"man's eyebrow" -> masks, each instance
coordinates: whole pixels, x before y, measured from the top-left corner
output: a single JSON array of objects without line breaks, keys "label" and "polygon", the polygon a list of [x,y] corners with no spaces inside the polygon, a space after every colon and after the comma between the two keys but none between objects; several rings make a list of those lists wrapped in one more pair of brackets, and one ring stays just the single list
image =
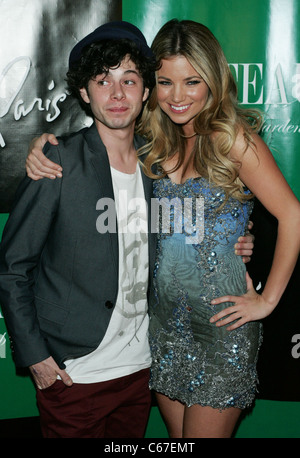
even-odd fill
[{"label": "man's eyebrow", "polygon": [[[123,72],[123,75],[134,74],[140,78],[142,78],[141,74],[136,70],[134,69],[128,69]],[[98,75],[103,77],[101,78],[104,79],[108,76],[113,74],[112,73],[109,68],[109,70],[105,73]]]},{"label": "man's eyebrow", "polygon": [[125,71],[124,74],[134,73],[135,74],[139,77],[141,77],[140,73],[136,70],[132,69],[129,69]]}]

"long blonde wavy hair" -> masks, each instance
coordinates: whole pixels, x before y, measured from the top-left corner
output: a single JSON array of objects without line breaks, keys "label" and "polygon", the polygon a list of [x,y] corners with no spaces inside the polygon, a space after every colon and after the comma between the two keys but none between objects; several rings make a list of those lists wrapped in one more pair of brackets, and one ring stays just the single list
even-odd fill
[{"label": "long blonde wavy hair", "polygon": [[[238,106],[236,85],[221,47],[217,40],[207,27],[201,24],[188,20],[179,21],[174,19],[165,24],[160,30],[153,41],[152,48],[156,57],[158,70],[161,60],[176,56],[184,56],[204,80],[209,88],[209,94],[207,102],[203,109],[194,120],[194,130],[197,134],[192,156],[195,169],[199,175],[207,178],[214,184],[223,188],[227,197],[231,194],[242,201],[252,196],[245,196],[243,185],[238,177],[239,163],[230,159],[229,154],[235,142],[238,131],[242,129],[247,146],[253,143],[251,134],[258,131],[262,123],[260,114],[256,111],[244,110]],[[148,153],[144,165],[145,173],[150,177],[156,179],[166,175],[162,168],[162,164],[169,158],[178,153],[178,161],[174,171],[184,163],[185,145],[182,128],[178,125],[174,124],[158,105],[156,88],[155,87],[144,109],[137,131],[149,141],[141,150],[140,154]]]}]

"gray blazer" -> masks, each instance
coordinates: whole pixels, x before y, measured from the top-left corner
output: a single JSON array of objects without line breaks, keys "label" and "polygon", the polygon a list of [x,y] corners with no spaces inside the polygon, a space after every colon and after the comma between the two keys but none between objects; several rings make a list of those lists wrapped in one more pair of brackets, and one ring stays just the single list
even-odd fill
[{"label": "gray blazer", "polygon": [[[33,181],[26,176],[18,189],[15,203],[3,233],[0,249],[0,302],[11,341],[14,360],[17,366],[25,367],[52,356],[61,368],[65,368],[63,360],[79,357],[93,351],[103,339],[113,311],[118,291],[118,233],[99,233],[96,228],[96,221],[101,212],[95,208],[98,200],[104,197],[114,199],[110,168],[106,150],[94,125],[59,140],[59,146],[46,145],[45,152],[49,158],[63,167],[63,179]],[[149,229],[149,245],[150,273],[154,267],[155,237]],[[143,182],[146,199],[149,205],[152,194],[152,181],[143,174]],[[144,143],[140,137],[135,137],[136,149]]]}]

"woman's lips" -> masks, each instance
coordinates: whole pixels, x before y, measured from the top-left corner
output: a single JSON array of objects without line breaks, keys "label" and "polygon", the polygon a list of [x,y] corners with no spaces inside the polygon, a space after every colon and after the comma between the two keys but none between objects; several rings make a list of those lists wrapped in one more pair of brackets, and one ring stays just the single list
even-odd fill
[{"label": "woman's lips", "polygon": [[191,105],[192,104],[182,105],[178,106],[178,105],[169,104],[169,106],[172,112],[175,113],[180,114],[184,113],[188,110]]}]

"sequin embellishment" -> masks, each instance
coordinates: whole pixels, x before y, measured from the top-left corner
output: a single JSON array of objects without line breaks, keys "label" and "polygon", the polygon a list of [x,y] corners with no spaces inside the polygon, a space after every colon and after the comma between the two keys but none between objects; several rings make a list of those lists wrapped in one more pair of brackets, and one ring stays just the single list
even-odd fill
[{"label": "sequin embellishment", "polygon": [[255,395],[257,382],[256,365],[258,352],[261,342],[261,325],[257,322],[249,323],[231,332],[209,323],[209,318],[220,309],[231,305],[211,306],[211,299],[226,294],[240,295],[246,291],[245,274],[245,266],[240,257],[234,254],[234,246],[239,236],[244,234],[253,205],[251,201],[242,203],[230,197],[221,208],[225,196],[221,189],[211,186],[205,178],[187,180],[183,185],[175,185],[167,177],[154,182],[154,196],[158,199],[180,199],[184,208],[185,198],[194,199],[201,197],[204,202],[204,207],[193,205],[189,211],[192,216],[192,227],[200,228],[195,219],[203,218],[203,240],[198,243],[185,243],[193,230],[186,231],[185,219],[179,215],[182,226],[182,231],[174,230],[178,221],[178,215],[171,211],[169,226],[169,231],[162,231],[162,217],[160,220],[155,268],[153,282],[154,286],[149,306],[150,318],[150,342],[153,362],[150,388],[167,395],[172,399],[177,399],[189,406],[195,404],[208,405],[218,409],[222,409],[233,406],[244,408],[252,403]]}]

